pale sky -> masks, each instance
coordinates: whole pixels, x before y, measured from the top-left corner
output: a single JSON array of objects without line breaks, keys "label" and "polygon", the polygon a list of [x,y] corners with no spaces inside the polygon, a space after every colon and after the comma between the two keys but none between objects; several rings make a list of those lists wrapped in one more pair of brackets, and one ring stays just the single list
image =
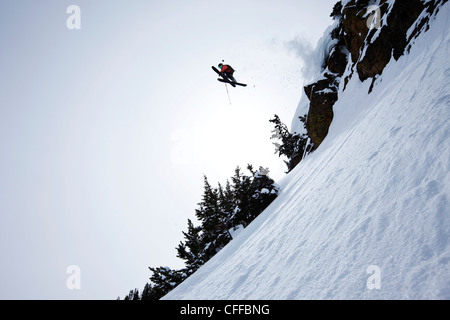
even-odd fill
[{"label": "pale sky", "polygon": [[[188,218],[195,220],[195,210],[203,192],[203,174],[213,186],[231,177],[237,164],[244,169],[248,163],[269,168],[274,180],[283,177],[286,167],[270,140],[272,125],[269,121],[277,113],[289,126],[302,93],[302,60],[286,43],[301,43],[298,48],[312,48],[332,21],[329,17],[335,1],[275,0],[182,1],[122,0],[29,1],[1,0],[0,5],[0,151],[0,255],[0,299],[113,299],[125,296],[131,288],[142,289],[151,274],[147,267],[168,266],[175,269],[183,267],[183,261],[177,258],[175,249],[186,229]],[[249,85],[245,88],[228,88],[231,105],[224,85],[210,68],[223,60],[234,67],[236,79]],[[80,7],[80,29],[69,29],[66,22],[70,4]],[[69,289],[67,267],[78,266],[80,288]]]}]

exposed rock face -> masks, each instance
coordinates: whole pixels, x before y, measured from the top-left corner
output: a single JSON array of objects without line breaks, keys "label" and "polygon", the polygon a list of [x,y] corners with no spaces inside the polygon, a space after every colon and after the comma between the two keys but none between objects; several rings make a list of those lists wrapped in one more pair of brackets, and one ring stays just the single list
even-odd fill
[{"label": "exposed rock face", "polygon": [[356,72],[361,82],[372,78],[371,92],[376,79],[383,71],[392,58],[396,60],[410,49],[413,41],[422,31],[426,31],[431,17],[436,14],[440,6],[449,0],[432,0],[427,2],[420,0],[350,0],[344,5],[340,2],[336,3],[332,13],[333,18],[339,21],[338,26],[332,31],[330,36],[335,42],[323,64],[323,78],[303,88],[310,101],[310,106],[306,124],[306,128],[313,144],[312,150],[316,149],[322,142],[326,136],[333,117],[333,106],[338,98],[338,88],[343,76],[345,84]]},{"label": "exposed rock face", "polygon": [[[448,0],[438,0],[425,2],[421,0],[395,1],[380,0],[377,6],[371,6],[379,11],[369,10],[371,1],[367,0],[352,0],[343,8],[342,13],[343,17],[342,22],[343,40],[351,54],[352,62],[356,66],[356,70],[361,81],[380,75],[393,56],[396,61],[404,54],[405,50],[412,39],[418,35],[424,24],[428,23],[430,16],[435,13],[437,6]],[[418,20],[418,25],[414,28],[414,24],[422,13],[426,13],[423,19]],[[370,23],[373,19],[373,14],[378,14],[381,16],[375,18],[376,22],[371,26]],[[415,29],[412,32],[408,33],[411,27]]]},{"label": "exposed rock face", "polygon": [[308,115],[308,119],[306,124],[306,128],[314,146],[318,146],[323,140],[327,134],[333,118],[333,106],[337,99],[337,86],[336,77],[332,76],[328,76],[330,77],[309,85],[304,88],[306,94],[310,100],[310,109]]}]

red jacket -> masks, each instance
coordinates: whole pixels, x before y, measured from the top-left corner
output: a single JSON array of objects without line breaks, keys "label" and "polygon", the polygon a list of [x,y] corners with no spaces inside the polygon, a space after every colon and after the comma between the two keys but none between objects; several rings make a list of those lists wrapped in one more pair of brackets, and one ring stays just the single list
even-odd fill
[{"label": "red jacket", "polygon": [[231,66],[227,65],[223,65],[220,71],[222,73],[229,73],[233,74],[234,73],[234,69]]}]

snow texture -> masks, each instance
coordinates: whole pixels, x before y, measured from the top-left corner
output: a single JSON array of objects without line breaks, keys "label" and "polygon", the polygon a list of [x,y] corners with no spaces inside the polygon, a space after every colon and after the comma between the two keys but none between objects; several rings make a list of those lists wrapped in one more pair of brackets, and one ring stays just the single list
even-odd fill
[{"label": "snow texture", "polygon": [[[339,99],[334,107],[335,116],[328,135],[318,150],[311,154],[278,184],[283,188],[277,199],[245,229],[235,235],[230,243],[195,273],[167,295],[164,299],[450,299],[450,156],[450,61],[448,57],[450,34],[449,6],[447,2],[440,10],[429,31],[419,36],[409,53],[396,61],[392,60],[378,79],[372,92],[368,94],[371,79],[363,83],[353,76],[345,91],[339,90]],[[375,276],[378,286],[371,285]]]}]

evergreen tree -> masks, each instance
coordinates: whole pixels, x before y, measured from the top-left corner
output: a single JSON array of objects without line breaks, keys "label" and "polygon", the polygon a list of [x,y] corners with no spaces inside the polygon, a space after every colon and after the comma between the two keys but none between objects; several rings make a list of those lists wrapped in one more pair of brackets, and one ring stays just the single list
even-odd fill
[{"label": "evergreen tree", "polygon": [[154,294],[152,285],[150,283],[146,283],[142,292],[141,299],[142,300],[157,300],[157,298]]},{"label": "evergreen tree", "polygon": [[258,171],[254,171],[252,166],[248,165],[247,169],[251,172],[251,176],[247,176],[240,173],[240,169],[236,168],[235,175],[233,178],[234,196],[236,200],[236,206],[234,212],[232,224],[235,228],[240,225],[247,227],[276,197],[278,193],[278,188],[272,179],[268,175],[268,170],[261,167]]},{"label": "evergreen tree", "polygon": [[196,216],[202,224],[201,242],[203,247],[201,258],[203,263],[207,261],[219,251],[225,244],[229,242],[230,238],[227,234],[227,217],[221,209],[219,199],[219,190],[216,188],[212,188],[205,176],[204,179],[204,190],[203,201],[198,204],[199,208],[196,211]]},{"label": "evergreen tree", "polygon": [[188,219],[188,232],[182,232],[186,241],[179,244],[177,248],[177,257],[185,260],[186,268],[188,269],[188,273],[191,274],[197,270],[204,262],[202,258],[202,252],[203,248],[200,235],[202,228],[201,226],[195,227],[190,219]]},{"label": "evergreen tree", "polygon": [[245,175],[241,173],[240,167],[235,168],[235,174],[232,178],[232,186],[234,202],[234,208],[232,218],[232,225],[235,227],[241,225],[245,227],[249,224],[247,222],[248,218],[249,206],[249,195],[251,183],[250,177]]},{"label": "evergreen tree", "polygon": [[129,294],[126,296],[125,296],[124,300],[140,300],[139,291],[138,289],[133,289],[135,290],[130,290]]},{"label": "evergreen tree", "polygon": [[226,228],[230,227],[230,217],[232,216],[234,205],[233,195],[229,181],[227,180],[225,188],[225,190],[219,182],[218,189],[218,199],[220,214],[222,218],[221,219],[224,224]]},{"label": "evergreen tree", "polygon": [[265,168],[261,167],[257,171],[253,171],[253,169],[250,164],[248,168],[252,174],[253,180],[249,191],[250,193],[250,207],[249,209],[250,213],[248,218],[250,222],[266,209],[270,203],[278,196],[279,188],[272,179],[268,176],[269,170]]},{"label": "evergreen tree", "polygon": [[153,288],[153,293],[157,299],[161,298],[169,292],[179,284],[187,277],[183,270],[172,270],[168,267],[164,267],[152,268],[150,266],[149,270],[150,269],[153,273],[150,279],[154,285]]},{"label": "evergreen tree", "polygon": [[[277,142],[273,143],[276,147],[275,154],[277,151],[279,156],[284,155],[289,159],[285,162],[288,168],[288,172],[290,171],[300,162],[308,143],[308,135],[306,134],[290,133],[286,125],[281,121],[279,117],[275,113],[274,119],[268,120],[276,125],[273,131],[272,129],[273,134],[270,139],[276,139],[281,140],[281,144]],[[304,123],[304,128],[306,124],[306,115],[303,117],[299,117],[300,121]]]}]

